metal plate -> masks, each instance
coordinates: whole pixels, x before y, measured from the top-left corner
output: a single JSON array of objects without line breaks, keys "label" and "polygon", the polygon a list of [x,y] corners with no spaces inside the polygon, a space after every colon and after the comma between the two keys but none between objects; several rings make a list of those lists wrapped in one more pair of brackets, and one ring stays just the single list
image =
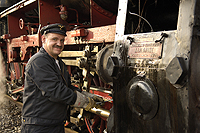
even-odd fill
[{"label": "metal plate", "polygon": [[129,49],[128,54],[130,58],[153,58],[157,59],[155,58],[160,58],[161,56],[162,47],[162,43],[158,42],[138,42],[134,43],[134,42],[130,45]]}]

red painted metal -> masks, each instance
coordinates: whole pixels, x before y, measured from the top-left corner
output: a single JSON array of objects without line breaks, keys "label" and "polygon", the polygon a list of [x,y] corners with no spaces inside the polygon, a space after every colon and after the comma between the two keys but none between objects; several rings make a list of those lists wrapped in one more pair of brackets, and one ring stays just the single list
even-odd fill
[{"label": "red painted metal", "polygon": [[0,47],[6,46],[6,43],[2,42],[0,42]]},{"label": "red painted metal", "polygon": [[21,63],[23,64],[22,67],[22,78],[25,79],[25,75],[24,75],[26,64],[27,63]]},{"label": "red painted metal", "polygon": [[22,37],[21,35],[21,41],[28,41],[28,36],[27,35],[23,35]]},{"label": "red painted metal", "polygon": [[72,74],[71,69],[71,65],[70,67],[68,64],[67,69],[70,75]]},{"label": "red painted metal", "polygon": [[65,25],[67,25],[67,22],[61,19],[59,13],[59,9],[55,7],[61,4],[60,3],[60,2],[56,0],[53,1],[39,0],[39,12],[40,10],[39,15],[39,23],[43,26],[54,23],[61,23]]},{"label": "red painted metal", "polygon": [[72,31],[71,36],[72,37],[84,37],[88,35],[88,30],[87,30],[83,28],[79,29]]},{"label": "red painted metal", "polygon": [[104,85],[104,83],[102,81],[100,77],[99,78],[100,86],[103,87]]},{"label": "red painted metal", "polygon": [[72,36],[74,33],[74,31],[67,31],[67,37],[65,39],[65,45],[76,44],[93,43],[100,43],[107,42],[109,43],[114,42],[115,36],[115,32],[116,26],[114,25],[109,25],[107,26],[97,27],[93,28],[89,28],[87,29],[88,33],[88,35],[79,40],[77,39],[76,41],[75,37],[72,37]]},{"label": "red painted metal", "polygon": [[101,26],[106,25],[115,24],[116,20],[116,15],[115,15],[112,13],[104,9],[97,4],[92,0],[90,0],[91,10],[90,9],[91,13],[90,12],[91,20],[91,24],[94,26]]},{"label": "red painted metal", "polygon": [[[76,9],[68,8],[68,10],[75,11],[76,15],[76,24],[79,25],[83,25],[79,23],[79,18],[78,11]],[[71,25],[70,23],[69,25]]]},{"label": "red painted metal", "polygon": [[99,133],[103,133],[103,132],[105,128],[105,121],[103,120],[101,120],[100,129]]},{"label": "red painted metal", "polygon": [[94,118],[94,122],[92,124],[92,128],[93,128],[97,127],[100,121],[101,120],[99,116],[95,115]]},{"label": "red painted metal", "polygon": [[25,29],[20,29],[19,24],[18,25],[19,20],[22,16],[24,14],[17,14],[16,12],[10,15],[8,15],[8,24],[9,22],[8,27],[8,31],[12,38],[17,37],[19,37],[21,35],[26,35],[27,33]]},{"label": "red painted metal", "polygon": [[5,34],[1,37],[4,39],[8,39],[12,36],[9,34]]},{"label": "red painted metal", "polygon": [[[27,35],[27,32],[25,28],[21,29],[20,30],[19,24],[19,20],[25,18],[25,13],[23,12],[29,11],[33,9],[37,8],[37,2],[32,0],[33,1],[29,0],[29,2],[33,2],[29,4],[25,4],[25,2],[23,8],[19,7],[21,8],[15,10],[13,11],[14,10],[9,10],[6,12],[4,13],[8,15],[7,17],[8,19],[8,32],[11,36],[13,38],[18,37],[22,35]],[[20,9],[20,12],[17,12],[17,10],[18,10]]]},{"label": "red painted metal", "polygon": [[[18,55],[19,56],[21,57],[21,61],[23,61],[24,60],[27,53],[27,48],[30,47],[41,47],[41,42],[39,41],[40,37],[37,37],[40,35],[36,34],[34,35],[27,35],[29,36],[24,35],[20,37],[11,39],[6,39],[7,43],[7,49],[8,59],[8,63],[9,63],[15,60],[14,57],[15,59]],[[15,48],[20,48],[20,53],[15,53],[17,52],[13,49]]]},{"label": "red painted metal", "polygon": [[15,79],[19,79],[20,77],[20,70],[19,63],[18,62],[14,62],[13,65],[14,65]]}]

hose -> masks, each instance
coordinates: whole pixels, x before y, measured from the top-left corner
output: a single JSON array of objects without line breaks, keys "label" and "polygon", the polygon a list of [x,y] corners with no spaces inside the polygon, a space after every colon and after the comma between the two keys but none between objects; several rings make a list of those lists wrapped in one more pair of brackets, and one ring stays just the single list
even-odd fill
[{"label": "hose", "polygon": [[94,133],[89,123],[88,119],[84,118],[86,119],[84,119],[89,132],[90,133]]},{"label": "hose", "polygon": [[129,11],[130,14],[133,15],[137,16],[141,18],[145,21],[146,21],[146,23],[150,26],[151,30],[152,33],[153,31],[153,29],[150,23],[143,17],[135,13],[132,13]]}]

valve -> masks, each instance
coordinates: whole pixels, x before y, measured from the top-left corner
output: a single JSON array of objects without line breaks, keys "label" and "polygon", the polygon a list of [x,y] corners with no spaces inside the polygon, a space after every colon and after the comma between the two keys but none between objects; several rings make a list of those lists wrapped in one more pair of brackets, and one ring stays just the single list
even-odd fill
[{"label": "valve", "polygon": [[62,5],[57,6],[60,8],[60,12],[59,13],[61,17],[62,20],[66,20],[68,17],[67,13],[67,9],[66,6]]}]

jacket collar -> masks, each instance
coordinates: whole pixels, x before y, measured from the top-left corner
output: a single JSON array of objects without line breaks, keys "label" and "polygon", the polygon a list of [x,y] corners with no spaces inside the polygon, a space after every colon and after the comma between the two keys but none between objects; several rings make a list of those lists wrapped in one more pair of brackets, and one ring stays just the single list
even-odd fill
[{"label": "jacket collar", "polygon": [[[43,47],[40,48],[40,52],[41,52],[48,55],[49,56],[54,60],[56,60],[51,56],[49,55]],[[60,62],[61,58],[58,56],[57,60],[58,59]]]},{"label": "jacket collar", "polygon": [[[56,69],[57,67],[60,72],[59,68],[58,68],[54,58],[48,54],[44,48],[42,46],[40,49],[40,53],[41,52],[47,55],[52,59],[56,66]],[[62,71],[63,69],[63,67],[61,62],[62,62],[61,58],[58,56],[57,60],[59,60],[59,64]]]}]

